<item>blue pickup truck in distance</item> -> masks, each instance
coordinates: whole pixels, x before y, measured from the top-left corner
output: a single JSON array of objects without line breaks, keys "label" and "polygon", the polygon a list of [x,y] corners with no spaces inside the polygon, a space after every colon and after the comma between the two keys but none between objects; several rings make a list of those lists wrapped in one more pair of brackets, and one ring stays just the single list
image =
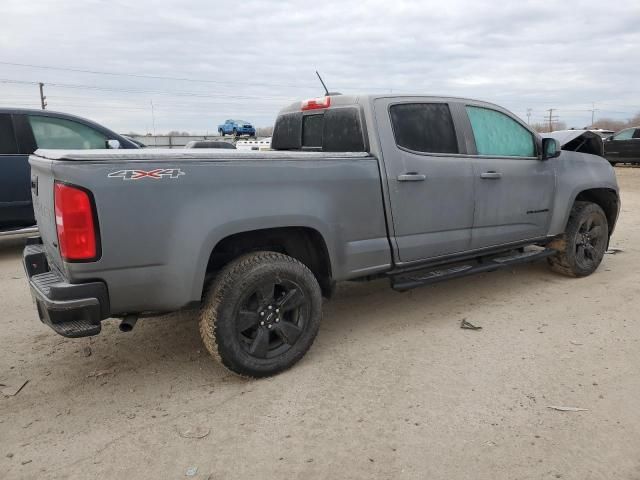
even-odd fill
[{"label": "blue pickup truck in distance", "polygon": [[250,123],[242,120],[238,120],[228,119],[225,123],[218,126],[218,131],[221,136],[230,135],[236,136],[247,135],[251,137],[255,137],[256,133],[254,126]]}]

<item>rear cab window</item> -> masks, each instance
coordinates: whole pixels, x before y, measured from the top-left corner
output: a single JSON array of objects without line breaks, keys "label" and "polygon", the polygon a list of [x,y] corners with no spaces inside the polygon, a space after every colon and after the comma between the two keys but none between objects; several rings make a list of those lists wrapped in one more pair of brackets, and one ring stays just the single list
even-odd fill
[{"label": "rear cab window", "polygon": [[274,128],[271,147],[276,150],[300,150],[334,152],[367,152],[360,110],[357,106],[346,106],[306,112],[292,112],[281,114],[278,119]]}]

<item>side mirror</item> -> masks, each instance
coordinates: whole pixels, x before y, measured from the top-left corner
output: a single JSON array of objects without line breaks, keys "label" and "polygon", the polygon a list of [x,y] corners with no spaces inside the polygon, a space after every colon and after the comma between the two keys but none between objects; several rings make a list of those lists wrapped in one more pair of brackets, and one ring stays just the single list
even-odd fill
[{"label": "side mirror", "polygon": [[542,160],[545,160],[558,157],[560,155],[561,151],[558,143],[555,139],[551,138],[543,138],[542,145]]},{"label": "side mirror", "polygon": [[606,138],[605,140],[607,141],[611,141],[614,140],[614,135],[611,135],[607,137]]},{"label": "side mirror", "polygon": [[121,147],[119,140],[115,139],[110,139],[106,141],[107,145],[107,148],[110,149],[120,149]]}]

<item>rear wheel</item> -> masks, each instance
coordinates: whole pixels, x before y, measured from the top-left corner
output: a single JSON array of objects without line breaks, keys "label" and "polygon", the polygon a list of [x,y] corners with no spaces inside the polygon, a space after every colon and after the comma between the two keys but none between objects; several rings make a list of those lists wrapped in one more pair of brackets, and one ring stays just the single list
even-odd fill
[{"label": "rear wheel", "polygon": [[602,261],[608,242],[608,224],[606,216],[599,205],[589,202],[577,201],[574,205],[563,237],[558,242],[560,248],[558,253],[549,259],[549,263],[554,271],[570,276],[581,277],[589,275],[594,272]]},{"label": "rear wheel", "polygon": [[256,252],[239,257],[222,270],[205,295],[200,315],[200,330],[203,341],[209,352],[227,368],[235,373],[250,377],[263,377],[273,375],[290,367],[303,357],[312,344],[318,331],[322,314],[322,299],[320,287],[313,273],[302,263],[285,255],[273,252]]}]

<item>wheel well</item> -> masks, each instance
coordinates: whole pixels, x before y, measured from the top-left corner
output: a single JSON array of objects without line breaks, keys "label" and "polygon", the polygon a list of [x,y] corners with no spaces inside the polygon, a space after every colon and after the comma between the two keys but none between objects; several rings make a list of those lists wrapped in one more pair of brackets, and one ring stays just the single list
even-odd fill
[{"label": "wheel well", "polygon": [[580,192],[575,200],[578,201],[588,201],[599,205],[603,210],[607,218],[609,230],[609,235],[611,235],[614,229],[619,208],[619,199],[618,195],[614,190],[603,188],[599,188],[595,189],[591,189]]},{"label": "wheel well", "polygon": [[327,248],[322,235],[316,230],[305,227],[284,227],[249,231],[231,235],[218,242],[210,255],[207,267],[207,274],[210,275],[218,271],[228,263],[239,256],[254,251],[273,251],[285,254],[298,260],[310,269],[318,280],[324,296],[329,298],[333,289],[330,261]]}]

